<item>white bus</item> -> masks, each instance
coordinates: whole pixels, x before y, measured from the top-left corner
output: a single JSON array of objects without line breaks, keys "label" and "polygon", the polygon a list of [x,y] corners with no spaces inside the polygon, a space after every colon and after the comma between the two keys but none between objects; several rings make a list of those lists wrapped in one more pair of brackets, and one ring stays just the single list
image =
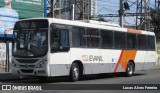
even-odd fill
[{"label": "white bus", "polygon": [[85,22],[64,20],[60,19],[48,18],[43,18],[41,19],[30,19],[22,20],[17,22],[14,27],[13,38],[12,64],[11,65],[13,74],[32,76],[45,77],[65,76],[69,76],[70,80],[74,81],[78,80],[80,76],[85,75],[92,74],[109,73],[124,72],[128,76],[132,76],[136,70],[145,70],[154,68],[156,65],[156,50],[155,45],[156,43],[155,38],[155,34],[152,32],[123,28],[119,27],[118,25],[106,23],[95,21],[89,21]]}]

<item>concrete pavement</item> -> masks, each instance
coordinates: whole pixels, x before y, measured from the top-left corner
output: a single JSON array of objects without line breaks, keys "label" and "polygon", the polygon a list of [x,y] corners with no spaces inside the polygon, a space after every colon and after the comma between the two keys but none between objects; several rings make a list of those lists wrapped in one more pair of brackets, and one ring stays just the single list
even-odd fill
[{"label": "concrete pavement", "polygon": [[[5,81],[3,82],[7,81],[18,80],[24,79],[22,78],[26,79],[30,78],[29,79],[32,77],[28,77],[24,76],[24,77],[18,75],[14,75],[10,72],[6,72],[4,68],[0,68],[0,79],[0,83],[3,83],[1,81]],[[160,69],[160,66],[156,65],[158,66],[154,69],[156,70]]]},{"label": "concrete pavement", "polygon": [[20,77],[16,75],[11,74],[11,72],[6,72],[5,69],[0,68],[0,81],[4,81],[8,80],[19,79]]}]

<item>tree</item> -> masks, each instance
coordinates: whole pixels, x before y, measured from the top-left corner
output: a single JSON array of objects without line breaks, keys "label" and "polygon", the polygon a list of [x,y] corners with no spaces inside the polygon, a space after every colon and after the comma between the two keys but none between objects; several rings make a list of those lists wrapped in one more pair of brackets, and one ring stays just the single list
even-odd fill
[{"label": "tree", "polygon": [[152,31],[154,31],[158,41],[160,40],[160,10],[159,9],[151,8],[150,7],[151,21],[151,27],[153,28],[150,28],[154,30]]}]

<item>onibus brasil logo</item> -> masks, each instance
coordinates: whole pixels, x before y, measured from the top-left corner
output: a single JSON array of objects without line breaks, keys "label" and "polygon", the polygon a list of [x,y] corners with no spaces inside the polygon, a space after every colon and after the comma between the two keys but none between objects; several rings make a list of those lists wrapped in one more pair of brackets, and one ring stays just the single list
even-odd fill
[{"label": "onibus brasil logo", "polygon": [[31,85],[32,86],[29,85],[25,86],[21,85],[23,86],[19,85],[10,85],[6,84],[8,85],[2,85],[2,90],[42,90],[42,87],[41,86]]}]

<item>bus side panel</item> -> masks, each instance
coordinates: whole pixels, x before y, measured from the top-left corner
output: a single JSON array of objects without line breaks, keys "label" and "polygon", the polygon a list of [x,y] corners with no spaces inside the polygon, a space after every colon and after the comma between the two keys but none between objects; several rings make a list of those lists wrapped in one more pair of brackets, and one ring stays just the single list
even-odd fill
[{"label": "bus side panel", "polygon": [[64,76],[69,75],[70,65],[70,52],[58,52],[56,53],[51,53],[50,56],[50,70],[51,76]]},{"label": "bus side panel", "polygon": [[[133,60],[134,61],[137,51],[135,50],[122,50],[118,53],[120,53],[119,56],[114,55],[119,52],[117,51],[119,50],[114,50],[114,52],[111,52],[115,54],[111,55],[112,57],[112,61],[114,61],[114,59],[118,59],[116,61],[116,66],[113,68],[114,67],[110,68],[114,70],[114,72],[125,72],[127,68],[127,65],[130,60]],[[114,58],[114,57],[118,57],[119,58]],[[118,69],[119,68],[121,69]]]},{"label": "bus side panel", "polygon": [[[106,73],[111,72],[112,73],[116,71],[117,72],[122,72],[123,71],[122,66],[117,62],[119,61],[122,50],[118,50],[108,49],[101,49],[101,54],[103,58],[103,61],[100,67],[101,71],[101,73]],[[110,66],[109,67],[109,68],[106,67]]]},{"label": "bus side panel", "polygon": [[139,51],[138,49],[135,59],[135,70],[143,70],[145,66],[145,64],[147,61],[147,51]]},{"label": "bus side panel", "polygon": [[[101,51],[101,55],[103,60],[104,60],[101,62],[99,70],[100,69],[100,73],[109,73],[109,72],[113,72],[113,70],[111,70],[111,68],[114,68],[116,63],[112,60],[113,56],[115,53],[113,53],[113,50],[110,50],[110,49],[101,49],[100,51]],[[117,54],[119,54],[117,53]],[[117,56],[118,56],[118,55]]]},{"label": "bus side panel", "polygon": [[[122,65],[118,64],[118,59],[119,61],[120,55],[122,50],[115,50],[99,49],[85,49],[79,48],[75,48],[70,51],[72,51],[71,54],[71,59],[73,63],[75,59],[76,60],[80,60],[83,63],[84,67],[84,74],[90,74],[107,73],[111,73],[109,72],[113,73],[116,67],[116,72],[121,72],[125,70],[122,69]],[[100,54],[97,53],[101,52],[100,53]],[[117,68],[116,66],[117,64]]]},{"label": "bus side panel", "polygon": [[147,55],[147,62],[145,63],[144,70],[151,69],[155,68],[156,66],[156,52],[154,51],[146,51],[148,52]]},{"label": "bus side panel", "polygon": [[76,61],[77,60],[81,61],[83,65],[83,69],[84,67],[83,72],[85,74],[95,74],[100,72],[99,65],[100,67],[100,63],[102,59],[100,56],[100,54],[99,49],[94,49],[80,48],[72,48],[71,51],[71,58],[72,62]]}]

